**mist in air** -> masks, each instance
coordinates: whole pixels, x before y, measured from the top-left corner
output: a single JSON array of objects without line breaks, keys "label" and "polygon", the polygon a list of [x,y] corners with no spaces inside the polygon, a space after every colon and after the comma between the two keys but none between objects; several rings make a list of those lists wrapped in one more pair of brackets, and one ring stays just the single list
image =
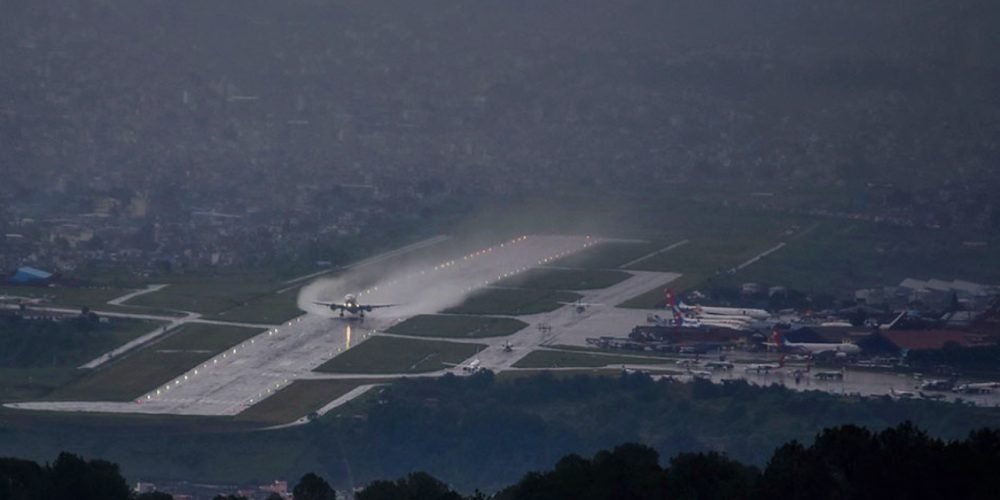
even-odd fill
[{"label": "mist in air", "polygon": [[[299,308],[309,313],[333,317],[340,314],[318,303],[342,302],[347,294],[355,295],[361,305],[392,304],[391,316],[400,317],[438,312],[460,304],[470,295],[483,288],[511,276],[590,246],[599,240],[586,236],[522,236],[485,245],[446,244],[447,249],[470,248],[460,254],[444,249],[438,252],[388,265],[377,263],[360,266],[334,278],[321,278],[301,289],[298,299]],[[368,314],[378,317],[381,310],[377,309]]]}]

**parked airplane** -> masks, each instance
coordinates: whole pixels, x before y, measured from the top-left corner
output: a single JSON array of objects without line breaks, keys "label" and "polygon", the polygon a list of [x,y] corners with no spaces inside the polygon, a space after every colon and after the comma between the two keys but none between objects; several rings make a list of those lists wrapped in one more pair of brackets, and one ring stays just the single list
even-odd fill
[{"label": "parked airplane", "polygon": [[765,319],[770,318],[771,314],[764,310],[752,308],[739,308],[690,305],[685,304],[682,300],[678,300],[671,289],[666,289],[666,303],[668,307],[673,308],[675,307],[683,312],[692,312],[699,315],[721,315],[738,316],[753,319]]},{"label": "parked airplane", "polygon": [[342,303],[334,303],[314,302],[315,304],[329,307],[332,311],[339,311],[339,316],[343,318],[345,312],[358,315],[360,318],[364,318],[366,312],[370,312],[377,308],[393,307],[395,304],[374,305],[366,304],[360,304],[357,299],[356,295],[352,294],[347,294]]},{"label": "parked airplane", "polygon": [[722,319],[716,319],[713,317],[686,317],[678,311],[674,311],[674,315],[672,319],[664,318],[655,314],[651,314],[647,315],[647,322],[664,327],[684,327],[691,328],[712,327],[727,328],[739,330],[750,330],[750,322],[734,320]]},{"label": "parked airplane", "polygon": [[786,351],[805,353],[815,355],[830,352],[843,356],[861,353],[860,347],[851,343],[813,343],[791,342],[785,340],[781,334],[780,330],[775,329],[772,335],[774,342],[767,345]]},{"label": "parked airplane", "polygon": [[992,393],[994,389],[1000,388],[1000,382],[987,382],[983,383],[967,383],[959,385],[953,391],[969,394],[985,394]]}]

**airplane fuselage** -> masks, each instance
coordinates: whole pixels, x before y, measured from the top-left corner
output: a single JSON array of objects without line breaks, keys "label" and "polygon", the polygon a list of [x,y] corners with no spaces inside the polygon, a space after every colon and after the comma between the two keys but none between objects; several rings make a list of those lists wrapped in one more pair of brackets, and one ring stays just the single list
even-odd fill
[{"label": "airplane fuselage", "polygon": [[856,354],[861,352],[860,347],[854,344],[846,343],[795,343],[785,341],[780,346],[794,350],[798,350],[814,354],[819,354],[827,352],[831,352],[849,354]]},{"label": "airplane fuselage", "polygon": [[677,305],[683,312],[693,312],[701,316],[705,317],[713,315],[726,316],[732,316],[744,318],[759,319],[765,319],[770,317],[770,313],[762,309],[740,308],[719,307],[692,305],[682,304]]},{"label": "airplane fuselage", "polygon": [[329,306],[331,310],[339,311],[342,317],[344,312],[359,315],[363,317],[365,312],[370,312],[373,308],[370,306],[359,304],[355,295],[349,294],[345,296],[342,304],[332,304]]}]

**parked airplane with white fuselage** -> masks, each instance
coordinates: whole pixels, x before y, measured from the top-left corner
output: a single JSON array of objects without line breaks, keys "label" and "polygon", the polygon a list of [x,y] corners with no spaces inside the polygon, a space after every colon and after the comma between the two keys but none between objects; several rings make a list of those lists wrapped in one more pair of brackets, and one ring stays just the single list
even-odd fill
[{"label": "parked airplane with white fuselage", "polygon": [[766,345],[782,350],[814,355],[831,352],[841,356],[858,354],[862,351],[858,345],[846,342],[840,343],[820,343],[790,342],[784,339],[779,330],[775,329],[772,335],[774,342]]}]

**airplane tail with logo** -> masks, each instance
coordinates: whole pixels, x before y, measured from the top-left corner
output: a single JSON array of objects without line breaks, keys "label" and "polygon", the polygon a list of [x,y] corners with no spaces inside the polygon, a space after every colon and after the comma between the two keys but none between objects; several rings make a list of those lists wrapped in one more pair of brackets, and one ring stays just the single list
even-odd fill
[{"label": "airplane tail with logo", "polygon": [[667,288],[669,289],[665,289],[665,307],[672,310],[676,310],[676,297],[672,289]]},{"label": "airplane tail with logo", "polygon": [[781,334],[781,330],[776,327],[772,331],[772,340],[776,347],[780,348],[785,347],[785,339]]}]

